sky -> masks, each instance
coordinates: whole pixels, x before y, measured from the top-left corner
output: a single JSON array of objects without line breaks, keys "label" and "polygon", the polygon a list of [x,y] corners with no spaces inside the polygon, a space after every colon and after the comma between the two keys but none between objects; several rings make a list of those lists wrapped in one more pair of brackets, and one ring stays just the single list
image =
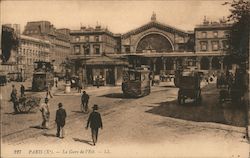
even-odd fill
[{"label": "sky", "polygon": [[156,0],[152,1],[148,0],[141,0],[137,1],[131,0],[124,0],[120,1],[116,0],[89,1],[71,0],[19,0],[18,1],[12,0],[0,0],[1,8],[0,9],[1,21],[2,25],[8,23],[21,25],[21,32],[28,21],[37,21],[44,20],[49,21],[57,28],[68,28],[74,30],[80,29],[80,26],[89,26],[93,27],[98,24],[108,28],[111,32],[118,33],[125,33],[141,26],[149,22],[152,14],[154,11],[156,13],[157,21],[186,31],[190,30],[192,31],[197,24],[201,24],[205,15],[208,20],[220,20],[223,16],[226,17],[230,14],[228,6],[223,6],[224,0],[184,0],[180,1],[176,0]]}]

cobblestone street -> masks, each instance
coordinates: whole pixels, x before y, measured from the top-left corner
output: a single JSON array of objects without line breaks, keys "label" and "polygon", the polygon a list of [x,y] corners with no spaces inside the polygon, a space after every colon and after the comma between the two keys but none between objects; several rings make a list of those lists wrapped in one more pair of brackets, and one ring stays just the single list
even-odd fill
[{"label": "cobblestone street", "polygon": [[[74,155],[74,152],[78,152],[82,151],[84,156],[94,157],[98,156],[109,157],[117,157],[117,154],[121,155],[146,157],[154,156],[154,151],[162,151],[156,153],[162,156],[164,155],[173,156],[198,156],[205,153],[211,157],[220,155],[224,157],[246,157],[249,145],[244,137],[246,132],[245,129],[245,122],[246,118],[243,107],[229,104],[231,103],[218,104],[218,91],[214,84],[206,85],[202,90],[202,94],[203,100],[201,105],[193,105],[191,101],[183,105],[178,105],[176,100],[177,96],[177,88],[162,83],[158,86],[152,87],[151,94],[142,98],[134,99],[124,98],[120,87],[111,87],[89,88],[85,90],[90,94],[90,108],[94,103],[100,106],[100,112],[102,116],[104,127],[100,132],[97,146],[92,146],[90,130],[85,130],[88,115],[80,112],[80,96],[76,93],[68,96],[56,95],[50,101],[50,109],[51,113],[50,126],[49,130],[38,129],[33,127],[40,125],[42,120],[40,112],[25,114],[12,114],[13,109],[11,104],[8,100],[8,91],[4,96],[4,103],[1,110],[2,122],[2,140],[5,146],[2,148],[6,155],[13,155],[13,148],[22,150],[23,154],[28,154],[32,157],[36,157],[40,154],[36,154],[29,150],[25,150],[25,146],[28,146],[35,150],[44,149],[45,144],[47,149],[53,149],[49,156],[55,157],[61,154],[65,157],[81,157],[81,154]],[[55,115],[55,111],[59,102],[63,103],[68,115],[65,128],[66,132],[66,136],[63,140],[55,137],[56,129],[54,121]],[[61,89],[63,85],[60,85],[59,90],[55,90],[55,94]],[[39,93],[41,97],[45,93]],[[69,153],[65,154],[66,150]]]}]

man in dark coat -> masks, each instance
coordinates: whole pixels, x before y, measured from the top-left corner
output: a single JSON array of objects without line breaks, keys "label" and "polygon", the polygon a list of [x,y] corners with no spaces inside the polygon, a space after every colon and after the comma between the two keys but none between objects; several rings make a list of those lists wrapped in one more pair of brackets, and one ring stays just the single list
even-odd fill
[{"label": "man in dark coat", "polygon": [[56,111],[56,117],[55,121],[57,125],[57,132],[56,136],[59,137],[60,137],[60,133],[62,134],[61,137],[62,138],[64,138],[64,132],[63,128],[65,124],[65,120],[67,115],[66,116],[66,112],[65,109],[62,108],[63,104],[61,103],[59,103],[58,106],[59,109]]},{"label": "man in dark coat", "polygon": [[100,79],[99,74],[96,78],[96,85],[98,89],[100,84]]},{"label": "man in dark coat", "polygon": [[81,93],[82,87],[82,83],[80,79],[78,79],[78,84],[77,82],[78,86],[77,84],[78,89],[78,93]]},{"label": "man in dark coat", "polygon": [[93,112],[91,112],[90,116],[89,116],[86,128],[87,130],[89,126],[90,125],[92,137],[93,143],[93,145],[95,145],[97,141],[98,135],[98,129],[101,128],[101,129],[103,128],[101,116],[99,112],[97,112],[98,108],[98,105],[95,104],[93,107]]},{"label": "man in dark coat", "polygon": [[87,112],[88,110],[88,109],[89,95],[85,92],[87,91],[83,91],[81,98],[81,103],[82,101],[81,108],[83,112]]}]

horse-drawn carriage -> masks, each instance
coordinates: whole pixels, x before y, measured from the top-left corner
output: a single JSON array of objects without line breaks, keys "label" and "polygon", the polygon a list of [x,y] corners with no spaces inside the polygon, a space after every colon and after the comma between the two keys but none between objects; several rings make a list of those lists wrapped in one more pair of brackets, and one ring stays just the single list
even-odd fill
[{"label": "horse-drawn carriage", "polygon": [[180,105],[185,103],[185,100],[189,98],[194,100],[194,103],[197,104],[201,103],[202,98],[201,94],[201,90],[200,86],[201,78],[199,73],[195,71],[186,71],[188,72],[182,71],[177,71],[175,75],[175,81],[174,79],[175,86],[179,88],[178,95],[178,102]]}]

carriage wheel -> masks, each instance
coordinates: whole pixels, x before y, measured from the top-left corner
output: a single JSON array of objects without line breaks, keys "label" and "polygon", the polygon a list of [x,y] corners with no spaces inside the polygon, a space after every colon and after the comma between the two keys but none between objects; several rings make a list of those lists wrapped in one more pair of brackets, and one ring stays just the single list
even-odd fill
[{"label": "carriage wheel", "polygon": [[18,104],[18,108],[19,112],[24,113],[29,111],[29,107],[27,106],[25,102],[19,102]]},{"label": "carriage wheel", "polygon": [[36,101],[32,99],[33,100],[28,100],[26,104],[28,108],[27,107],[28,111],[26,112],[28,112],[35,108],[36,106],[37,108],[37,102]]}]

